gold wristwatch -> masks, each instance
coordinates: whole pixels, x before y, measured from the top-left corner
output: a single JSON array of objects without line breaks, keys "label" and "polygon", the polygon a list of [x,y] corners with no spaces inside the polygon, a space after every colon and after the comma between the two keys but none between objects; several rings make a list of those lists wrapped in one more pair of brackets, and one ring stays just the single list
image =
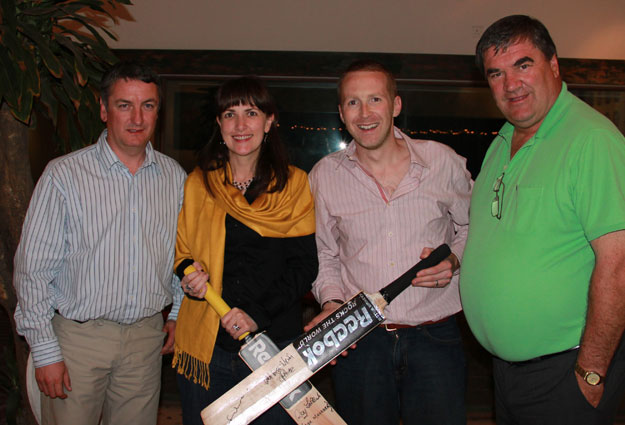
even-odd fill
[{"label": "gold wristwatch", "polygon": [[604,379],[599,373],[592,371],[588,371],[584,369],[576,362],[575,366],[575,370],[578,375],[588,384],[594,386],[598,385],[602,383]]}]

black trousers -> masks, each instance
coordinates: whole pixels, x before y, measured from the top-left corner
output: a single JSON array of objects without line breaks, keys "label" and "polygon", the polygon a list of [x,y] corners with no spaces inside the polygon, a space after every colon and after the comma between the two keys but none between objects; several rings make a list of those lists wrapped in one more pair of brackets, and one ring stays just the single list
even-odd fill
[{"label": "black trousers", "polygon": [[625,339],[623,336],[612,360],[604,385],[604,393],[597,409],[590,405],[581,392],[575,376],[574,367],[579,350],[570,351],[541,360],[518,363],[510,362],[497,358],[493,358],[493,367],[495,387],[496,421],[498,425],[605,425],[613,423],[615,414],[625,392]]}]

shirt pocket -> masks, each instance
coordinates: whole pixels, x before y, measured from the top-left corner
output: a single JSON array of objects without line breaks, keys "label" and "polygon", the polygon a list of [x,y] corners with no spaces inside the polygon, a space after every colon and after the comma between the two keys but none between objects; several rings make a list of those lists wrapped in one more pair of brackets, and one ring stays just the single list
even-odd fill
[{"label": "shirt pocket", "polygon": [[523,234],[540,232],[541,227],[543,227],[546,219],[545,213],[544,194],[544,187],[515,186],[510,205],[510,215],[507,221],[509,229],[512,231]]}]

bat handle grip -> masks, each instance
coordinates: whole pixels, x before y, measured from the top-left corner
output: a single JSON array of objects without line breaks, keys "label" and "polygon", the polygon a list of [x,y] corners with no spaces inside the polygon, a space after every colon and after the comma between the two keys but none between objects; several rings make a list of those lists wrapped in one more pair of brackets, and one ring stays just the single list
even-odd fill
[{"label": "bat handle grip", "polygon": [[[206,292],[204,296],[205,300],[209,303],[218,314],[221,318],[231,310],[231,309],[228,305],[207,281],[206,283]],[[184,274],[186,275],[196,271],[195,267],[192,264],[184,269]],[[249,332],[246,332],[237,339],[241,340],[245,339],[249,334]]]},{"label": "bat handle grip", "polygon": [[451,250],[447,244],[442,244],[433,251],[431,252],[429,256],[422,260],[391,283],[382,289],[380,293],[387,303],[389,303],[411,284],[412,279],[413,279],[418,271],[437,265],[451,254]]}]

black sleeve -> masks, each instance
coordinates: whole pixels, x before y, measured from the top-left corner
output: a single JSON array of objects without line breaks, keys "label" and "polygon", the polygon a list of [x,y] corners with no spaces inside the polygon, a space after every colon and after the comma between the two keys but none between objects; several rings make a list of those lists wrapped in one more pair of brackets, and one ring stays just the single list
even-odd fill
[{"label": "black sleeve", "polygon": [[194,261],[191,259],[184,259],[178,266],[175,271],[176,275],[178,276],[180,280],[182,280],[184,276],[184,271],[188,266],[192,265]]}]

